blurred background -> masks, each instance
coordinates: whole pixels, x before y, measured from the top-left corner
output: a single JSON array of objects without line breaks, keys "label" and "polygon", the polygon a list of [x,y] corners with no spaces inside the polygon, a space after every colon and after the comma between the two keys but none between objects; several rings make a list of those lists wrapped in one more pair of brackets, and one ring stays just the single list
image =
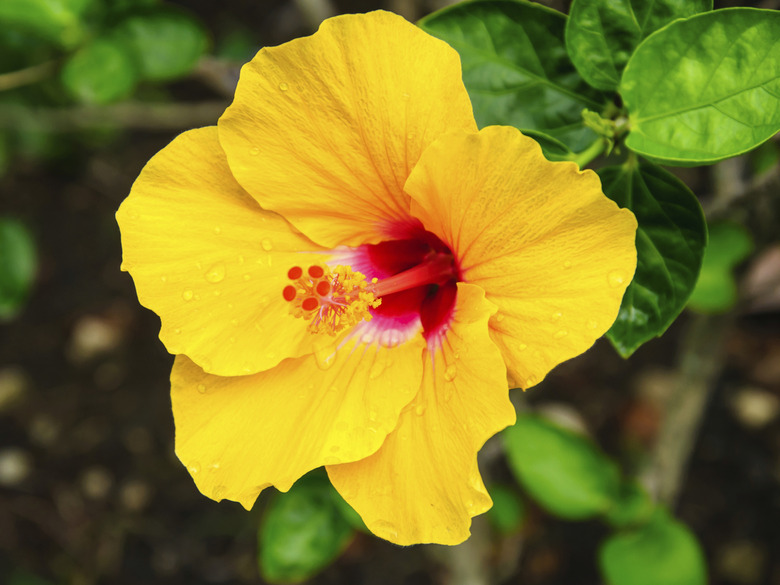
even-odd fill
[{"label": "blurred background", "polygon": [[[15,0],[0,0],[0,275],[0,484],[0,585],[182,584],[263,583],[258,564],[258,535],[276,496],[268,489],[249,514],[234,502],[215,503],[201,496],[174,454],[168,379],[172,359],[157,338],[159,319],[138,304],[131,278],[119,270],[121,251],[114,213],[146,161],[184,129],[213,124],[230,100],[240,66],[260,48],[313,32],[324,17],[385,7],[414,21],[444,4],[430,0],[222,0],[63,0],[64,11],[54,14],[55,1],[28,1],[25,14],[14,13]],[[733,287],[736,295],[710,310],[686,311],[661,339],[651,341],[625,361],[602,339],[585,354],[557,368],[542,384],[516,397],[519,408],[539,411],[565,426],[586,433],[629,474],[638,476],[699,539],[709,566],[711,583],[722,585],[780,584],[780,251],[778,240],[778,142],[775,138],[752,154],[700,169],[674,169],[701,199],[709,218],[727,216],[748,229],[743,252],[704,271],[720,290]],[[599,584],[597,551],[609,528],[599,521],[566,522],[537,506],[514,480],[496,438],[483,449],[481,469],[504,503],[494,515],[475,518],[473,538],[460,547],[397,547],[360,531],[339,541],[337,549],[310,578],[315,584]],[[138,49],[135,66],[126,66],[127,54],[112,44],[116,38]],[[78,50],[93,39],[105,39],[86,52]],[[544,3],[566,12],[567,1]],[[778,2],[755,2],[756,6],[778,9]]]}]

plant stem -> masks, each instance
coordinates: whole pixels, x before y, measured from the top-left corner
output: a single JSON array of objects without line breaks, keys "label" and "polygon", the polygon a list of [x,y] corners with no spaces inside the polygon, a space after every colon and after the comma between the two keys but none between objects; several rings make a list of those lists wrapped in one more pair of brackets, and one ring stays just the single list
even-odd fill
[{"label": "plant stem", "polygon": [[606,149],[606,141],[600,137],[590,145],[583,151],[574,155],[571,160],[577,164],[581,169],[598,157]]},{"label": "plant stem", "polygon": [[15,89],[41,81],[49,76],[54,71],[55,61],[48,61],[41,64],[35,65],[27,68],[12,72],[0,74],[0,91]]}]

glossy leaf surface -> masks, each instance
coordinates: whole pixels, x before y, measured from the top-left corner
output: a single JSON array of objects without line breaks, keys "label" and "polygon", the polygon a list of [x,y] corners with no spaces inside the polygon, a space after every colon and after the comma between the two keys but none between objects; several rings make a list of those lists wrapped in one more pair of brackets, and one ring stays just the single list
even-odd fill
[{"label": "glossy leaf surface", "polygon": [[618,316],[607,336],[621,355],[627,357],[645,342],[662,334],[683,309],[697,281],[707,237],[706,224],[700,205],[691,191],[675,176],[654,164],[644,162],[640,164],[604,168],[598,171],[605,194],[620,206],[630,209],[635,215],[638,223],[637,238],[637,267],[635,275],[624,296]]},{"label": "glossy leaf surface", "polygon": [[22,223],[14,219],[0,218],[0,320],[11,318],[21,309],[30,291],[37,267],[35,245],[31,235]]},{"label": "glossy leaf surface", "polygon": [[651,521],[640,529],[617,533],[606,540],[601,547],[599,557],[601,570],[607,585],[704,585],[707,581],[706,568],[702,550],[697,540],[687,527],[669,516],[665,510],[658,509]]},{"label": "glossy leaf surface", "polygon": [[0,0],[0,27],[10,27],[19,29],[68,48],[77,44],[84,34],[84,28],[80,17],[93,2],[93,0]]},{"label": "glossy leaf surface", "polygon": [[540,5],[520,0],[479,0],[457,4],[434,13],[421,20],[419,24],[425,31],[444,40],[457,50],[461,56],[464,82],[471,98],[477,122],[481,127],[498,124],[539,131],[565,143],[571,150],[580,151],[595,139],[595,134],[583,125],[581,113],[584,108],[602,110],[603,97],[590,88],[578,74],[566,52],[564,33],[566,18],[563,14]]},{"label": "glossy leaf surface", "polygon": [[625,145],[637,152],[667,164],[687,165],[713,162],[737,155],[756,147],[780,130],[780,11],[745,8],[733,8],[706,13],[673,23],[653,34],[640,44],[627,65],[620,84],[620,93],[629,112],[631,129]]},{"label": "glossy leaf surface", "polygon": [[731,271],[753,251],[753,240],[747,230],[740,225],[732,222],[720,222],[710,226],[708,247],[705,251],[700,275],[687,306],[699,312],[714,313],[727,311],[737,302],[737,284]]},{"label": "glossy leaf surface", "polygon": [[353,530],[337,506],[332,494],[333,489],[327,479],[316,472],[302,478],[286,493],[277,495],[270,505],[260,529],[259,560],[262,575],[267,581],[275,583],[293,583],[303,581],[323,569],[341,553],[353,535]]},{"label": "glossy leaf surface", "polygon": [[541,417],[526,414],[518,417],[517,423],[503,432],[504,442],[510,468],[520,483],[539,504],[552,513],[563,518],[575,520],[589,518],[606,512],[617,499],[619,487],[619,473],[616,465],[604,455],[586,438],[560,427]]},{"label": "glossy leaf surface", "polygon": [[622,71],[637,45],[651,33],[679,18],[684,18],[712,9],[712,0],[657,0],[650,2],[643,0],[574,0],[571,5],[566,31],[566,46],[573,62],[584,79],[594,87],[605,90],[613,90],[618,87]]}]

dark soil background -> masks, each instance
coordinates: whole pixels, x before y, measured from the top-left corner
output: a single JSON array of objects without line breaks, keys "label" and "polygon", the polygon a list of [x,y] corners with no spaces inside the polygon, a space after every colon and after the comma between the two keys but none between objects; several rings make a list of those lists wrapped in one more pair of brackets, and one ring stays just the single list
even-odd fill
[{"label": "dark soil background", "polygon": [[[159,319],[138,304],[130,276],[119,271],[121,252],[114,213],[145,162],[179,131],[141,131],[130,128],[99,139],[78,134],[58,134],[56,155],[45,160],[19,158],[0,181],[0,212],[21,219],[34,232],[40,259],[39,274],[25,310],[16,318],[0,325],[0,584],[170,584],[261,583],[256,564],[256,530],[269,490],[249,514],[233,502],[215,503],[201,496],[173,452],[173,427],[167,381],[172,360],[157,338]],[[760,308],[746,303],[729,327],[719,374],[711,392],[675,512],[699,537],[709,562],[711,582],[718,585],[780,585],[780,309],[770,301]],[[624,362],[603,339],[584,355],[556,369],[546,381],[525,395],[530,404],[586,427],[605,450],[631,468],[647,458],[664,417],[661,398],[673,388],[688,329],[698,318],[685,313],[662,338],[649,343]],[[494,544],[483,556],[497,571],[496,583],[598,585],[597,548],[608,529],[595,522],[575,523],[558,521],[529,503],[529,518],[521,536],[502,548]],[[402,548],[360,533],[338,561],[311,581],[318,584],[417,585],[451,583],[456,569],[452,553],[433,546]],[[249,32],[258,48],[310,32],[295,5],[286,1],[180,1],[211,29],[217,47],[238,25]],[[171,100],[191,101],[227,99],[194,78],[170,86]],[[687,172],[684,179],[705,201],[713,184],[711,169]],[[767,241],[744,270],[747,274],[763,261],[776,271]],[[355,0],[336,3],[339,12],[368,10],[379,5]],[[424,14],[429,7],[401,2],[384,7]],[[506,474],[501,460],[491,462],[488,472],[498,478]]]}]

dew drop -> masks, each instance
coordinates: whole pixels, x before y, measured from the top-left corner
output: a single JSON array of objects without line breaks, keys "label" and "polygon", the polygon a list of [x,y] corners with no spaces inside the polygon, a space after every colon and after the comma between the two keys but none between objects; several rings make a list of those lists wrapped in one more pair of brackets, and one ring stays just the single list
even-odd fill
[{"label": "dew drop", "polygon": [[498,322],[500,322],[504,320],[504,315],[501,313],[497,313],[495,316],[495,320]]},{"label": "dew drop", "polygon": [[329,450],[333,453],[337,453],[340,449],[341,448],[337,445],[332,445]]},{"label": "dew drop", "polygon": [[520,343],[518,346],[518,350],[522,351],[528,348],[527,344],[523,343]]},{"label": "dew drop", "polygon": [[188,467],[188,470],[191,475],[195,475],[199,473],[201,468],[199,463],[195,462],[197,463],[194,463]]},{"label": "dew drop", "polygon": [[445,380],[450,382],[454,380],[457,374],[457,370],[455,364],[449,364],[445,370],[444,375]]},{"label": "dew drop", "polygon": [[587,323],[587,327],[591,329],[597,329],[598,327],[598,322],[595,320],[589,320]]},{"label": "dew drop", "polygon": [[193,291],[188,289],[188,290],[183,291],[182,296],[182,297],[185,301],[189,301],[193,299],[194,294]]},{"label": "dew drop", "polygon": [[369,414],[369,420],[372,422],[376,422],[378,415],[376,411],[372,410]]},{"label": "dew drop", "polygon": [[562,316],[562,312],[558,311],[557,311],[552,314],[552,320],[554,321],[558,321]]},{"label": "dew drop", "polygon": [[215,264],[206,272],[205,277],[208,282],[215,283],[221,282],[225,277],[225,265],[222,263]]},{"label": "dew drop", "polygon": [[267,238],[264,238],[261,242],[261,246],[263,250],[267,251],[271,250],[273,246],[271,240]]},{"label": "dew drop", "polygon": [[259,154],[260,150],[258,147],[254,147],[249,150],[251,155],[255,156]]},{"label": "dew drop", "polygon": [[315,346],[314,356],[315,362],[318,367],[323,370],[328,370],[335,363],[337,356],[337,349],[335,344],[329,343],[316,347]]},{"label": "dew drop", "polygon": [[364,333],[363,333],[360,338],[360,342],[366,344],[371,344],[375,341],[374,335],[372,332],[368,331]]},{"label": "dew drop", "polygon": [[161,280],[164,284],[167,280],[167,276],[161,276]]},{"label": "dew drop", "polygon": [[284,82],[281,82],[279,85],[279,89],[282,91],[286,91],[290,88],[289,87],[288,83]]},{"label": "dew drop", "polygon": [[217,226],[214,229],[214,233],[216,234],[220,234],[222,230],[221,231],[221,227]]},{"label": "dew drop", "polygon": [[553,337],[556,339],[560,339],[564,337],[568,334],[568,330],[561,329],[554,333]]},{"label": "dew drop", "polygon": [[243,255],[239,255],[237,259],[238,263],[240,264],[244,264],[245,260],[244,256]]},{"label": "dew drop", "polygon": [[369,379],[374,380],[380,377],[385,370],[385,360],[379,360],[374,362],[370,368],[369,373]]},{"label": "dew drop", "polygon": [[231,319],[231,324],[234,326],[238,326],[239,324],[239,320],[235,318],[233,319]]},{"label": "dew drop", "polygon": [[243,276],[243,280],[245,281],[249,281],[251,279],[251,275],[247,273],[246,272]]},{"label": "dew drop", "polygon": [[213,469],[215,470],[220,468],[220,464],[219,462],[215,462],[209,465],[210,470],[211,469]]},{"label": "dew drop", "polygon": [[563,263],[563,267],[569,269],[567,268],[571,268],[572,264],[572,262],[568,260],[567,260]]},{"label": "dew drop", "polygon": [[395,539],[398,535],[398,531],[394,524],[388,521],[378,521],[371,529],[375,534],[386,539],[391,540]]},{"label": "dew drop", "polygon": [[180,334],[181,333],[181,329],[179,328],[175,328],[174,331],[176,334]]},{"label": "dew drop", "polygon": [[415,414],[419,416],[422,416],[424,413],[426,409],[427,408],[423,405],[419,405],[415,407]]},{"label": "dew drop", "polygon": [[526,379],[526,387],[530,387],[536,384],[537,383],[537,379],[533,376],[531,376]]},{"label": "dew drop", "polygon": [[408,93],[403,93],[402,95],[402,99],[407,100],[411,99],[410,98],[410,94]]},{"label": "dew drop", "polygon": [[202,394],[206,393],[207,389],[207,387],[203,384],[198,384],[197,389],[198,392]]},{"label": "dew drop", "polygon": [[608,274],[608,282],[611,287],[616,288],[624,284],[625,278],[623,273],[617,271],[613,271]]}]

